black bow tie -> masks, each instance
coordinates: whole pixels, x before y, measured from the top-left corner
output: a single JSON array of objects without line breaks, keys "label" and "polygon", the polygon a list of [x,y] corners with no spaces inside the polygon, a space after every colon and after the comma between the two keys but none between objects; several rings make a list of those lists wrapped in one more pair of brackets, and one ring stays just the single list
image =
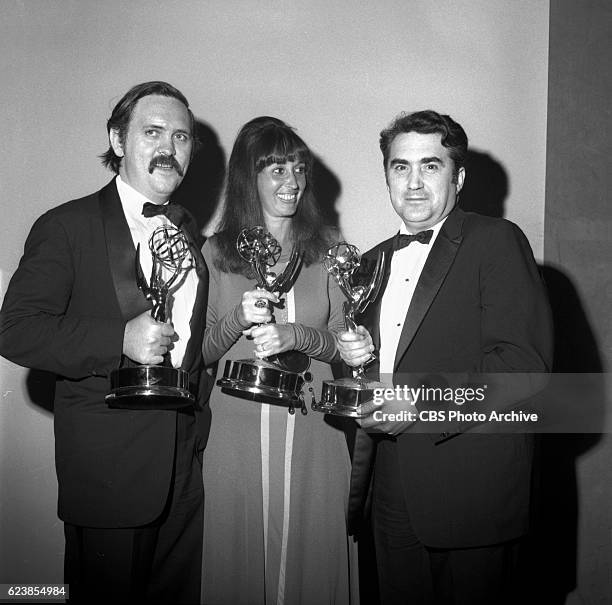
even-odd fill
[{"label": "black bow tie", "polygon": [[175,226],[180,227],[185,220],[186,210],[179,204],[171,203],[162,205],[146,202],[143,206],[142,215],[148,218],[154,216],[163,215],[167,217]]},{"label": "black bow tie", "polygon": [[424,244],[428,244],[431,240],[433,233],[433,229],[422,231],[415,234],[398,234],[394,243],[394,251],[398,251],[407,246],[411,243],[415,241]]}]

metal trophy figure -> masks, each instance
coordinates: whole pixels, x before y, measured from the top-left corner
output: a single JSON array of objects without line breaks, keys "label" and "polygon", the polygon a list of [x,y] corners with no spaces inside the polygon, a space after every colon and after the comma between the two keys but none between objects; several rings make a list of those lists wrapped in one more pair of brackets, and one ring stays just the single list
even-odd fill
[{"label": "metal trophy figure", "polygon": [[[111,373],[111,391],[105,398],[108,405],[114,408],[139,409],[176,409],[192,405],[195,398],[189,390],[189,372],[172,367],[170,353],[166,352],[163,363],[156,365],[141,365],[119,368]],[[191,266],[193,262],[189,248],[189,244],[183,232],[174,225],[162,225],[153,232],[149,240],[149,246],[153,261],[151,275],[148,285],[143,273],[140,262],[140,245],[137,249],[135,263],[137,286],[152,304],[151,316],[161,323],[169,320],[168,302],[171,296],[171,289]]]},{"label": "metal trophy figure", "polygon": [[[308,370],[310,359],[305,354],[295,351],[289,351],[263,359],[245,359],[226,362],[222,378],[217,381],[223,392],[249,400],[285,406],[289,408],[289,413],[294,413],[296,407],[301,407],[302,413],[306,413],[306,407],[303,400],[302,389],[305,379],[304,373]],[[257,287],[272,292],[283,294],[291,289],[301,265],[302,256],[294,249],[284,270],[278,275],[271,269],[277,264],[281,254],[281,246],[274,237],[261,226],[242,230],[237,239],[236,246],[240,256],[252,266],[257,278]],[[267,301],[260,299],[256,304],[266,305]]]},{"label": "metal trophy figure", "polygon": [[[384,274],[385,252],[380,252],[373,272],[366,285],[352,285],[352,277],[361,262],[361,255],[357,246],[342,242],[330,247],[322,262],[325,269],[335,278],[347,300],[343,305],[346,330],[355,330],[357,326],[355,316],[364,312],[367,307],[378,295]],[[374,389],[385,387],[382,383],[366,379],[364,372],[364,364],[353,371],[354,377],[323,381],[321,399],[319,403],[313,400],[312,409],[320,412],[356,418],[360,417],[360,405],[372,398]],[[376,358],[373,354],[366,364]]]}]

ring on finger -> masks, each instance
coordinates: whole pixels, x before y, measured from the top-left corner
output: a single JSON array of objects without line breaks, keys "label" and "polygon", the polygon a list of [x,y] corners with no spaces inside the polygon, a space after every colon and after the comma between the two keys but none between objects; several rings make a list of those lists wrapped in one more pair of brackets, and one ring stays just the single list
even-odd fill
[{"label": "ring on finger", "polygon": [[267,301],[264,299],[260,298],[256,300],[254,304],[255,307],[263,309],[263,308],[267,307]]}]

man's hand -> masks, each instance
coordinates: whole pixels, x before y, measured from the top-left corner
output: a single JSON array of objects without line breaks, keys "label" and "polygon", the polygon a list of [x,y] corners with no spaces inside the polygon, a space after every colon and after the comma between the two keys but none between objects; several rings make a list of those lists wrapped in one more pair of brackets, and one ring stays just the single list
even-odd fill
[{"label": "man's hand", "polygon": [[238,313],[240,322],[244,327],[249,327],[255,324],[264,324],[269,323],[272,319],[272,313],[270,307],[270,302],[278,303],[279,299],[277,295],[262,289],[255,289],[243,293]]},{"label": "man's hand", "polygon": [[251,328],[243,333],[246,335],[251,336],[256,347],[256,356],[259,358],[264,358],[287,351],[293,350],[295,346],[295,333],[290,324],[267,324]]},{"label": "man's hand", "polygon": [[415,423],[418,417],[418,412],[415,406],[411,404],[411,398],[408,394],[406,399],[398,399],[394,398],[388,401],[385,399],[382,404],[377,404],[372,400],[365,402],[361,407],[362,418],[356,420],[363,429],[375,432],[380,432],[392,435],[397,435],[404,432]]},{"label": "man's hand", "polygon": [[172,348],[172,343],[178,339],[172,324],[158,322],[152,318],[149,312],[145,311],[140,315],[128,321],[125,327],[123,343],[123,354],[141,364],[152,365],[163,363],[163,355]]},{"label": "man's hand", "polygon": [[336,341],[338,350],[343,361],[350,367],[357,367],[362,365],[369,361],[374,348],[371,336],[365,327],[359,325],[355,331],[338,332]]}]

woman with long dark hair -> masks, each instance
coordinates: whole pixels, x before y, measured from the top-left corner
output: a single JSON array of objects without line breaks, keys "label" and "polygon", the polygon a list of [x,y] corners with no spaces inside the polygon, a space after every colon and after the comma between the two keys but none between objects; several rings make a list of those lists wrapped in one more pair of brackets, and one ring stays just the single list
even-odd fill
[{"label": "woman with long dark hair", "polygon": [[[287,407],[250,401],[221,392],[217,385],[211,394],[212,427],[204,455],[205,515],[202,600],[208,605],[249,605],[286,603],[292,605],[348,604],[357,602],[357,577],[353,543],[346,536],[345,510],[348,497],[350,463],[344,433],[327,422],[325,415],[315,412],[289,414]],[[221,377],[226,360],[269,356],[296,349],[311,357],[312,389],[320,394],[321,381],[332,377],[329,363],[338,359],[333,331],[344,329],[342,311],[343,297],[336,283],[319,263],[327,248],[336,241],[335,231],[324,225],[312,192],[312,154],[301,138],[281,120],[264,116],[250,121],[240,130],[230,157],[224,209],[217,232],[204,244],[203,253],[210,270],[210,291],[203,351],[207,366],[218,365],[217,378]],[[294,247],[303,254],[303,263],[292,288],[282,298],[255,287],[255,274],[238,253],[235,242],[242,229],[261,225],[280,243],[283,253],[273,271],[280,272]]]}]

